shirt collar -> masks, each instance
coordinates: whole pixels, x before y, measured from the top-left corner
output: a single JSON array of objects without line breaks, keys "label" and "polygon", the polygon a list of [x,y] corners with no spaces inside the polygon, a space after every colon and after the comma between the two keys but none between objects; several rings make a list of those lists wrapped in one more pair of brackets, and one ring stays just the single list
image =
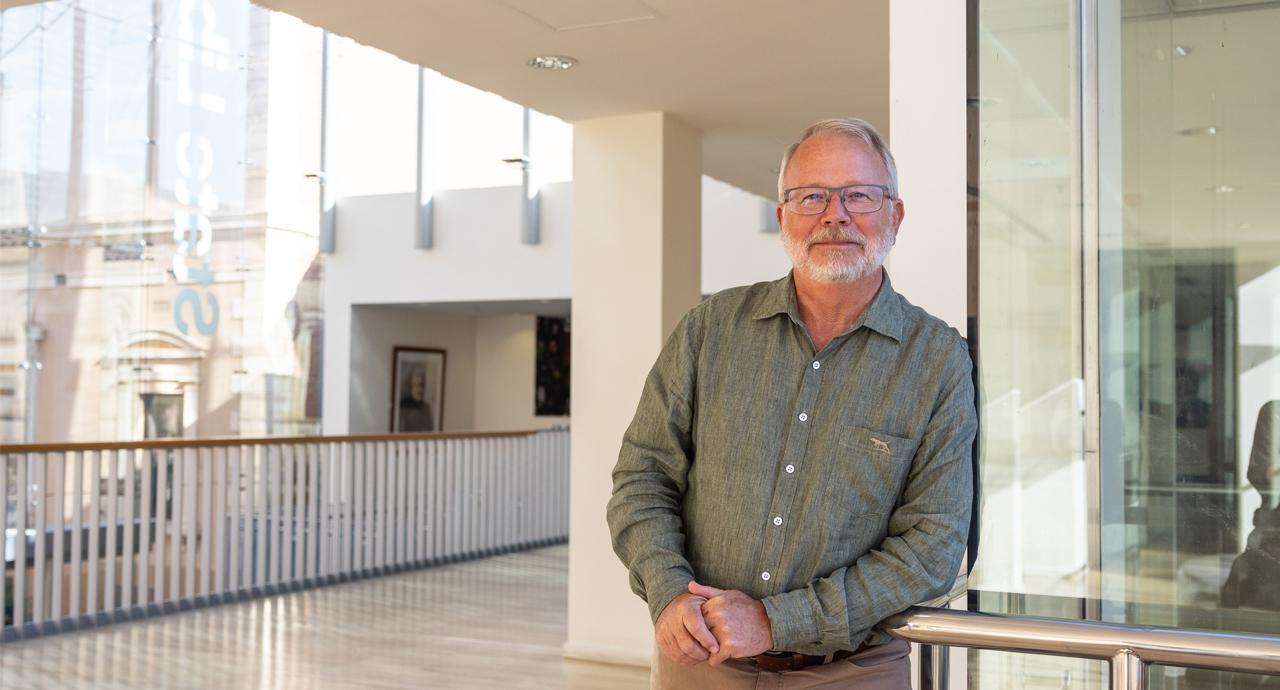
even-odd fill
[{"label": "shirt collar", "polygon": [[[900,297],[892,287],[888,273],[882,268],[883,282],[876,295],[860,317],[845,333],[852,332],[864,326],[901,343],[904,312]],[[753,318],[757,320],[769,318],[781,314],[787,314],[796,325],[804,325],[800,315],[795,291],[793,275],[790,271],[786,276],[770,284]]]}]

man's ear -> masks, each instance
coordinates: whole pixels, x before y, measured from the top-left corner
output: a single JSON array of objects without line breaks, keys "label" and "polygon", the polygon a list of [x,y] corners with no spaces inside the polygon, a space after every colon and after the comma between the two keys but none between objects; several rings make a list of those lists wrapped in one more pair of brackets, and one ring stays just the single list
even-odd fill
[{"label": "man's ear", "polygon": [[893,238],[895,245],[900,226],[905,216],[905,205],[901,198],[893,199]]},{"label": "man's ear", "polygon": [[776,218],[778,225],[780,231],[781,228],[783,212],[784,208],[782,203],[778,203],[776,207]]}]

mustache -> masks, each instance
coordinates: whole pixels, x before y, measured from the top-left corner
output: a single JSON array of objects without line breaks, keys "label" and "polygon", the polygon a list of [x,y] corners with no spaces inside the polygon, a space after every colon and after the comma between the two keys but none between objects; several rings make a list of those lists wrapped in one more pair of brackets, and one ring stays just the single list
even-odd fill
[{"label": "mustache", "polygon": [[822,231],[809,236],[806,240],[806,248],[818,243],[833,242],[855,243],[865,247],[868,243],[867,238],[859,232],[855,230],[849,230],[841,231],[837,229]]}]

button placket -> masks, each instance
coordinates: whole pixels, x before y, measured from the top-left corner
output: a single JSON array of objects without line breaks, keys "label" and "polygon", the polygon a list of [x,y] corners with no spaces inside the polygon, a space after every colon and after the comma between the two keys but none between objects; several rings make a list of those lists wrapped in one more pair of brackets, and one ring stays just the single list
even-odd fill
[{"label": "button placket", "polygon": [[[820,362],[815,358],[801,365],[802,377],[800,391],[792,412],[794,420],[790,426],[780,457],[785,474],[781,476],[786,481],[779,481],[770,502],[767,518],[774,526],[781,527],[784,515],[790,514],[799,486],[796,470],[807,449],[810,429],[810,417],[821,387]],[[760,567],[772,567],[781,562],[785,544],[780,531],[766,537],[761,553]],[[769,584],[765,588],[768,593],[774,593],[788,583],[772,578],[770,571],[762,569],[761,580]]]}]

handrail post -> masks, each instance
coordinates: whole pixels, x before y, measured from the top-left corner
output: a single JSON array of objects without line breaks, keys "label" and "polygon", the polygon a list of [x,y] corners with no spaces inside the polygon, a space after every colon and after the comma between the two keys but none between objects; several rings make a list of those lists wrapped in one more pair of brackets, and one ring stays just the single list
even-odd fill
[{"label": "handrail post", "polygon": [[919,690],[949,690],[949,647],[945,645],[936,645],[920,644]]},{"label": "handrail post", "polygon": [[1110,660],[1111,690],[1143,690],[1147,687],[1146,680],[1146,664],[1139,656],[1128,649],[1122,649]]}]

